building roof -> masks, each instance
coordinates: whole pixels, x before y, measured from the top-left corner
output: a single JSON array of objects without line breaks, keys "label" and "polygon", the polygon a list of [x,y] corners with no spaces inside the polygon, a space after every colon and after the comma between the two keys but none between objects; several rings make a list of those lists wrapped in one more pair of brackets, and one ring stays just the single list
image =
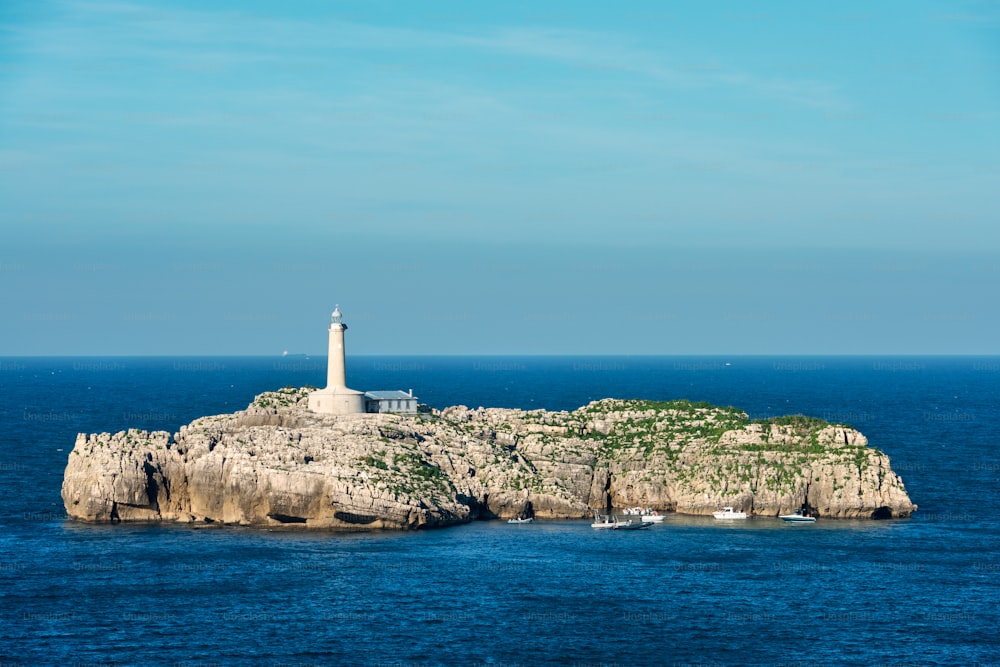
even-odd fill
[{"label": "building roof", "polygon": [[366,398],[379,400],[396,399],[416,399],[416,396],[413,396],[409,393],[399,390],[379,390],[377,391],[369,391],[365,393]]}]

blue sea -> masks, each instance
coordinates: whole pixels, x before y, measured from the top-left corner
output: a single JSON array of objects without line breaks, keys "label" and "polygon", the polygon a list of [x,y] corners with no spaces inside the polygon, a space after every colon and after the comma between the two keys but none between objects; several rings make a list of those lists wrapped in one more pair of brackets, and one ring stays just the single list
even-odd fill
[{"label": "blue sea", "polygon": [[77,433],[140,428],[171,431],[199,416],[241,410],[260,392],[289,385],[324,384],[326,358],[87,358],[0,358],[0,665],[732,665],[1000,665],[1000,512],[993,504],[1000,477],[1000,357],[348,357],[348,384],[359,389],[413,389],[422,403],[570,410],[602,397],[702,400],[742,408],[754,417],[801,413],[852,424],[889,455],[919,510],[911,519],[874,522],[821,520],[813,525],[785,525],[775,519],[754,519],[734,525],[674,515],[646,532],[594,531],[587,521],[555,521],[516,526],[494,521],[408,533],[319,533],[177,526],[87,525],[67,520],[60,497],[61,474]]}]

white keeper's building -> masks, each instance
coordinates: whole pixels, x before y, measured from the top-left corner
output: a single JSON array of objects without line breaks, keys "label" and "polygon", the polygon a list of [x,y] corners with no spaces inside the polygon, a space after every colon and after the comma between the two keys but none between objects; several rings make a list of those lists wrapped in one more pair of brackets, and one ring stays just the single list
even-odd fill
[{"label": "white keeper's building", "polygon": [[367,413],[394,413],[417,414],[417,400],[411,389],[408,393],[400,390],[392,390],[370,391],[365,393],[365,408]]}]

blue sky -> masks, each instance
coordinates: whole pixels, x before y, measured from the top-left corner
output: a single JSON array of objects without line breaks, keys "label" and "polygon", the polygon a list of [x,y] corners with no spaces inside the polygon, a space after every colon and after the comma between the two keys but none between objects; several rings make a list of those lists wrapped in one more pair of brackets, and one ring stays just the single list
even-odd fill
[{"label": "blue sky", "polygon": [[328,312],[339,302],[351,329],[348,352],[371,354],[999,354],[1000,193],[1000,6],[993,2],[630,2],[625,8],[608,3],[328,2],[8,2],[0,10],[0,354],[260,354],[324,351]]}]

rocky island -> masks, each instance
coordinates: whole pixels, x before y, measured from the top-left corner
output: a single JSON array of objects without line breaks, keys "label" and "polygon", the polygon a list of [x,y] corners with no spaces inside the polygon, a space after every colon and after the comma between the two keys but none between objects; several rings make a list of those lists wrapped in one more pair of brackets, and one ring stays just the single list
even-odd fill
[{"label": "rocky island", "polygon": [[600,400],[570,412],[456,406],[419,415],[379,414],[323,415],[308,410],[308,389],[287,388],[259,395],[245,411],[199,418],[177,432],[129,430],[113,434],[80,434],[69,456],[61,492],[69,517],[90,522],[145,521],[343,529],[409,529],[528,514],[541,518],[581,518],[600,510],[640,505],[664,511],[706,516],[723,503],[759,516],[778,516],[806,504],[822,518],[868,519],[906,517],[916,510],[885,454],[869,446],[866,437],[850,427],[801,416],[751,421],[743,411],[687,401]]}]

